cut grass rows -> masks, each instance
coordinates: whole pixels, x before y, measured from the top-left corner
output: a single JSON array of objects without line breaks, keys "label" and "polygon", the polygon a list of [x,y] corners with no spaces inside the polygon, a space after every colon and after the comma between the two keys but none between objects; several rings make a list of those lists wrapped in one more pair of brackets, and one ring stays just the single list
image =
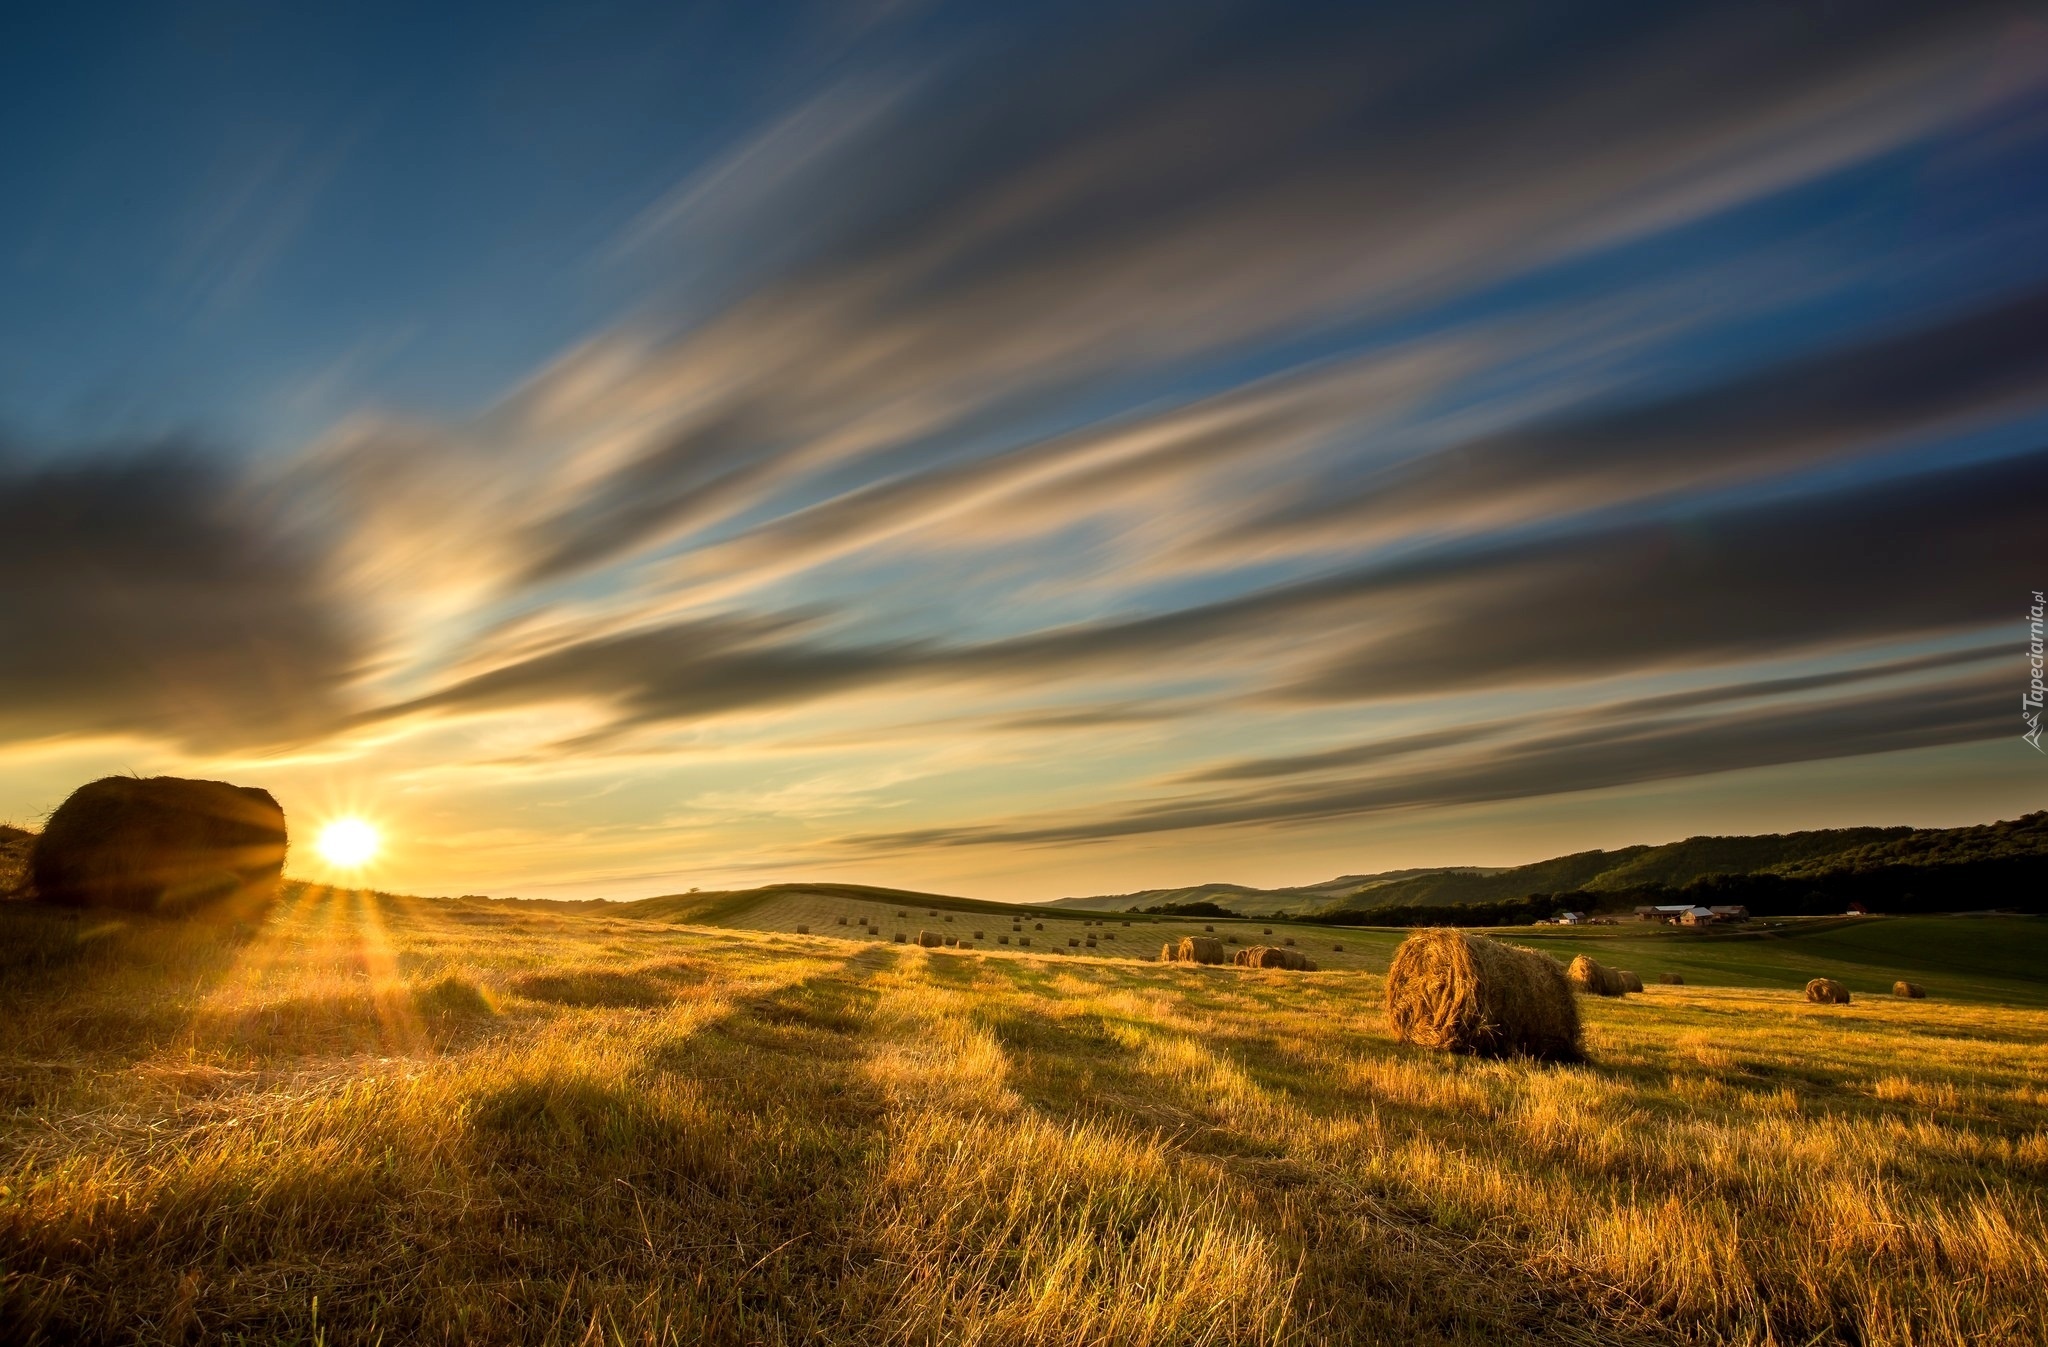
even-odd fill
[{"label": "cut grass rows", "polygon": [[0,987],[0,1339],[19,1341],[1077,1343],[2042,1342],[2048,1315],[2048,1012],[1927,1002],[1808,1007],[1787,993],[1685,987],[1586,1006],[1591,1064],[1566,1068],[1439,1058],[1390,1041],[1371,973],[1296,974],[940,951],[475,905],[449,906],[310,891],[238,939],[145,924],[101,930],[67,917],[0,907],[15,959]]}]

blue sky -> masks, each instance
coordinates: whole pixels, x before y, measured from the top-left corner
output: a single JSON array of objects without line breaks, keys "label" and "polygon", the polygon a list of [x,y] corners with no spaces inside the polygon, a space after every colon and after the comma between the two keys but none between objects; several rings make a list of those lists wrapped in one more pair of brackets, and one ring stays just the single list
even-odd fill
[{"label": "blue sky", "polygon": [[2021,640],[2048,504],[2048,26],[2030,6],[1035,6],[152,7],[36,15],[0,53],[0,113],[18,132],[0,166],[0,492],[0,814],[31,820],[104,770],[204,772],[272,784],[298,818],[356,809],[387,821],[386,883],[432,890],[636,894],[684,884],[826,874],[1026,898],[1217,878],[1280,883],[1417,863],[1487,863],[1699,832],[1976,819],[2040,806],[2045,763],[2020,740]]}]

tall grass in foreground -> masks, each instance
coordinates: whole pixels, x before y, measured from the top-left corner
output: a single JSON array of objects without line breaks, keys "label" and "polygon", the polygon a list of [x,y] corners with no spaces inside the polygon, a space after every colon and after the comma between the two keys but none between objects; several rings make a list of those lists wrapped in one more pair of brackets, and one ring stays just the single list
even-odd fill
[{"label": "tall grass in foreground", "polygon": [[2048,1342],[2048,1013],[1923,1002],[1806,1006],[1793,995],[1662,987],[1624,1001],[1584,1001],[1591,1064],[1564,1068],[1446,1058],[1394,1045],[1381,1022],[1379,978],[986,955],[727,932],[673,932],[605,918],[309,892],[241,935],[0,909],[0,1340],[1162,1344],[1603,1341],[1909,1344]]}]

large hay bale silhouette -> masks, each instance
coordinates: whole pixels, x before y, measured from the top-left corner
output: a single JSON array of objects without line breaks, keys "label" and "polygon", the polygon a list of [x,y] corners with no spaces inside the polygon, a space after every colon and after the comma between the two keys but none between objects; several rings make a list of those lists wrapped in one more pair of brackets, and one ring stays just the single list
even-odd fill
[{"label": "large hay bale silhouette", "polygon": [[1621,979],[1624,991],[1632,993],[1642,993],[1646,989],[1639,975],[1629,970],[1615,970],[1617,977]]},{"label": "large hay bale silhouette", "polygon": [[1851,1000],[1850,994],[1846,987],[1838,981],[1827,978],[1814,978],[1806,984],[1805,995],[1808,1002],[1830,1004],[1849,1004]]},{"label": "large hay bale silhouette", "polygon": [[1219,965],[1226,963],[1226,955],[1222,943],[1214,938],[1205,936],[1187,936],[1180,941],[1176,954],[1176,961],[1210,965]]},{"label": "large hay bale silhouette", "polygon": [[1913,999],[1923,999],[1926,995],[1926,991],[1919,985],[1908,981],[1900,980],[1894,983],[1893,994],[1897,997]]},{"label": "large hay bale silhouette", "polygon": [[287,849],[285,815],[268,791],[223,782],[162,776],[149,778],[107,777],[79,787],[51,816],[31,855],[30,870],[37,891],[47,900],[71,905],[168,914],[207,912],[225,916],[253,915],[275,896]]},{"label": "large hay bale silhouette", "polygon": [[1567,979],[1575,989],[1585,994],[1618,998],[1625,993],[1626,987],[1618,972],[1601,964],[1583,953],[1572,960],[1566,973]]},{"label": "large hay bale silhouette", "polygon": [[1685,985],[1685,980],[1682,974],[1668,972],[1659,974],[1659,983],[1665,985]]},{"label": "large hay bale silhouette", "polygon": [[1412,934],[1395,952],[1386,979],[1387,1014],[1397,1039],[1418,1045],[1485,1056],[1521,1054],[1553,1060],[1577,1060],[1580,1056],[1580,1020],[1570,984],[1558,962],[1546,954],[1449,929],[1431,929]]},{"label": "large hay bale silhouette", "polygon": [[936,932],[920,930],[917,937],[917,942],[920,947],[931,948],[939,948],[942,944],[942,936]]}]

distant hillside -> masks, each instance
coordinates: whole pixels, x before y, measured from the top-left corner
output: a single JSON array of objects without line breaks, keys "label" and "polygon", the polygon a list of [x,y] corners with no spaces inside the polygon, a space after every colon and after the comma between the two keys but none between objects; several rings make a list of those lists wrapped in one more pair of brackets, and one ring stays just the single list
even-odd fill
[{"label": "distant hillside", "polygon": [[[1151,907],[1209,902],[1234,912],[1263,914],[1280,910],[1307,911],[1348,899],[1365,889],[1420,876],[1453,872],[1440,868],[1413,868],[1376,873],[1344,875],[1311,885],[1263,888],[1220,882],[1138,891],[1130,893],[1063,898],[1051,901],[1044,906],[1102,911],[1132,911]],[[1464,867],[1454,873],[1485,874],[1487,869]]]},{"label": "distant hillside", "polygon": [[[1362,887],[1324,912],[1369,912],[1390,907],[1423,908],[1511,902],[1537,894],[1601,896],[1714,888],[1718,901],[1743,902],[1745,892],[1782,899],[1811,890],[1833,893],[1854,877],[1859,895],[1912,897],[1918,904],[1953,897],[1967,907],[2009,902],[2011,888],[2048,861],[2048,811],[2009,821],[1948,829],[1854,828],[1752,836],[1696,837],[1669,844],[1585,852],[1488,873],[1446,871]],[[1973,877],[1995,885],[1979,898],[1935,892],[1967,868]]]},{"label": "distant hillside", "polygon": [[770,884],[751,889],[707,891],[665,895],[607,905],[617,915],[685,924],[714,925],[737,921],[752,911],[774,900],[802,896],[888,904],[932,910],[1012,915],[1045,906],[1009,903],[858,884],[830,882]]},{"label": "distant hillside", "polygon": [[1881,866],[1943,866],[2027,856],[2048,856],[2048,810],[2007,821],[1945,829],[1899,829],[1867,830],[1881,836],[1829,856],[1776,867],[1778,873],[1797,878],[1824,870],[1866,870]]}]

